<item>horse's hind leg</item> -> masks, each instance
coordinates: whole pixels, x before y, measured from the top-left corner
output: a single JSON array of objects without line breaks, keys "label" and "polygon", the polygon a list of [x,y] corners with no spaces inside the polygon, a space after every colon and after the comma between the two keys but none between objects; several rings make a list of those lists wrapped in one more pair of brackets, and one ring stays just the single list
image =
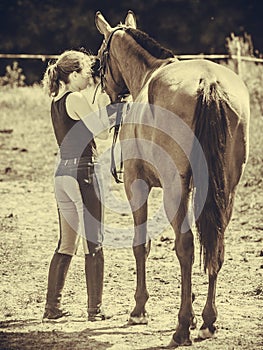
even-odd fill
[{"label": "horse's hind leg", "polygon": [[149,193],[149,187],[143,180],[134,178],[132,176],[133,169],[130,174],[125,174],[125,190],[130,203],[133,214],[135,234],[133,244],[133,251],[136,262],[137,282],[135,296],[134,295],[136,304],[130,315],[129,324],[133,325],[140,324],[148,324],[147,314],[145,309],[145,305],[149,297],[146,285],[146,261],[150,251],[150,241],[147,235],[147,200]]},{"label": "horse's hind leg", "polygon": [[[218,254],[217,258],[218,264],[218,269],[212,273],[208,270],[208,280],[209,282],[208,287],[208,291],[206,303],[202,313],[203,323],[199,331],[198,336],[201,339],[205,339],[214,337],[216,329],[215,324],[217,317],[217,310],[215,302],[216,294],[216,287],[217,277],[220,270],[223,264],[224,260],[224,240],[223,242],[224,233],[222,233],[222,239],[218,243]],[[230,204],[227,216],[227,221],[228,223],[232,212],[232,207],[233,203]]]},{"label": "horse's hind leg", "polygon": [[[214,337],[216,330],[215,324],[217,317],[217,310],[215,301],[216,297],[216,286],[218,274],[223,264],[224,260],[224,232],[222,232],[221,236],[221,240],[219,240],[218,245],[217,262],[218,260],[218,269],[212,273],[208,271],[208,291],[206,303],[202,313],[203,323],[199,331],[198,335],[199,339],[205,339]],[[229,197],[229,202],[228,207],[225,213],[225,227],[222,229],[225,230],[231,218],[233,207],[233,205],[235,192],[234,188]]]},{"label": "horse's hind leg", "polygon": [[[224,260],[224,232],[221,233],[221,239],[218,243],[218,254],[217,252],[218,269],[212,273],[208,272],[208,291],[206,303],[202,313],[203,323],[199,331],[198,336],[201,339],[205,339],[214,337],[216,330],[215,324],[217,317],[217,310],[215,302],[216,296],[216,289],[217,277],[220,270],[223,264]],[[227,209],[225,213],[225,226],[223,230],[225,230],[231,218],[234,203],[235,189],[240,177],[242,169],[240,172],[235,182],[234,188],[233,188],[229,197],[229,201]]]},{"label": "horse's hind leg", "polygon": [[[211,274],[209,274],[209,281],[207,299],[205,306],[202,313],[203,323],[199,331],[198,336],[200,339],[204,339],[211,338],[215,335],[216,328],[214,324],[217,318],[217,311],[215,303],[216,288],[217,276],[219,271],[218,269],[217,273]],[[223,252],[222,254],[222,259],[223,257]]]},{"label": "horse's hind leg", "polygon": [[[181,303],[178,318],[178,325],[170,346],[187,345],[191,345],[190,334],[190,329],[195,328],[195,318],[192,306],[192,284],[191,280],[192,276],[192,266],[194,258],[194,250],[193,235],[190,226],[190,220],[188,216],[189,192],[188,184],[183,181],[179,184],[182,188],[181,197],[174,193],[178,187],[173,185],[174,189],[168,188],[166,191],[164,188],[164,202],[165,208],[168,218],[172,225],[176,235],[175,248],[180,265],[181,271]],[[179,206],[176,214],[172,211],[176,206],[176,201]]]},{"label": "horse's hind leg", "polygon": [[[232,137],[228,142],[228,150],[226,160],[226,173],[228,192],[228,204],[224,216],[224,226],[223,231],[225,230],[231,218],[233,209],[235,193],[242,174],[247,157],[247,142],[244,142],[244,136],[247,132],[243,129],[243,125],[239,125],[234,132],[232,130]],[[222,238],[219,242],[218,251],[218,270],[213,274],[209,273],[208,280],[209,280],[208,289],[208,293],[206,303],[202,313],[203,323],[199,331],[199,338],[202,339],[210,338],[214,336],[216,331],[215,322],[217,318],[217,311],[215,303],[217,277],[224,261],[224,242],[223,240],[224,236],[222,233]]]}]

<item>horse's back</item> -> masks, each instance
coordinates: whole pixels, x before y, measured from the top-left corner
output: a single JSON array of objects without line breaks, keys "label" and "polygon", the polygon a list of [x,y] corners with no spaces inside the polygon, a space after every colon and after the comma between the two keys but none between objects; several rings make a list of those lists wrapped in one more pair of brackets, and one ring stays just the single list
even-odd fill
[{"label": "horse's back", "polygon": [[180,116],[184,119],[185,115],[189,116],[193,113],[198,94],[200,84],[202,81],[209,85],[216,83],[220,87],[224,94],[228,99],[229,103],[229,107],[235,111],[239,118],[246,119],[249,114],[249,101],[248,92],[241,78],[233,71],[219,64],[206,60],[192,60],[190,61],[182,61],[171,63],[164,67],[150,80],[148,88],[148,102],[170,110]]}]

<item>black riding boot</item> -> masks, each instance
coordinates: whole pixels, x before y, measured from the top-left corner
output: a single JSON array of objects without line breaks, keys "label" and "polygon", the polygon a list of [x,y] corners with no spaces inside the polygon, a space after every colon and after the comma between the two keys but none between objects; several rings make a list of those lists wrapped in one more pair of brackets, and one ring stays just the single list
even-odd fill
[{"label": "black riding boot", "polygon": [[95,253],[85,254],[85,270],[87,290],[88,300],[88,321],[95,321],[104,320],[111,317],[105,315],[101,308],[102,304],[103,283],[104,275],[104,257],[102,248],[100,247]]},{"label": "black riding boot", "polygon": [[55,252],[51,261],[49,269],[48,280],[48,288],[46,298],[45,312],[44,313],[43,318],[50,319],[57,319],[64,316],[68,316],[70,314],[66,311],[63,311],[60,307],[62,292],[65,282],[66,277],[72,257],[72,256],[66,254],[62,254]]}]

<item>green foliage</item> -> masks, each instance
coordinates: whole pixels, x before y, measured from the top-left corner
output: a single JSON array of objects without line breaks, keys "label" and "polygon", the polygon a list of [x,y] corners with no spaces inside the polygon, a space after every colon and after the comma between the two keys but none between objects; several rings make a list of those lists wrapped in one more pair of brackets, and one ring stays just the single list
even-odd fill
[{"label": "green foliage", "polygon": [[25,80],[26,78],[21,68],[19,67],[18,62],[14,61],[12,65],[8,65],[6,68],[6,71],[5,76],[1,77],[0,78],[0,86],[8,86],[13,88],[16,87],[20,87],[25,85]]}]

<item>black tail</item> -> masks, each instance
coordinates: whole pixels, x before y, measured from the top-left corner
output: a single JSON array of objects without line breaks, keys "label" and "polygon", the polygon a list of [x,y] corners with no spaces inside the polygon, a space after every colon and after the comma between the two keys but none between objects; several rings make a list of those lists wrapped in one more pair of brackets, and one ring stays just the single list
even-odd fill
[{"label": "black tail", "polygon": [[197,219],[196,223],[200,238],[201,250],[203,250],[204,268],[209,270],[209,273],[217,272],[220,264],[219,257],[223,244],[225,225],[225,212],[227,204],[225,169],[225,163],[224,161],[228,128],[228,122],[226,112],[226,107],[227,97],[216,82],[211,83],[201,79],[200,82],[197,103],[194,116],[195,126],[195,134],[198,141],[202,148],[207,163],[208,175],[208,189],[206,198],[204,198],[202,183],[206,179],[202,179],[204,171],[199,158],[195,151],[196,147],[193,147],[192,157],[195,168],[195,176],[197,173],[197,182],[200,186],[196,185],[195,204],[195,212],[200,212],[200,205],[204,205],[200,215]]}]

